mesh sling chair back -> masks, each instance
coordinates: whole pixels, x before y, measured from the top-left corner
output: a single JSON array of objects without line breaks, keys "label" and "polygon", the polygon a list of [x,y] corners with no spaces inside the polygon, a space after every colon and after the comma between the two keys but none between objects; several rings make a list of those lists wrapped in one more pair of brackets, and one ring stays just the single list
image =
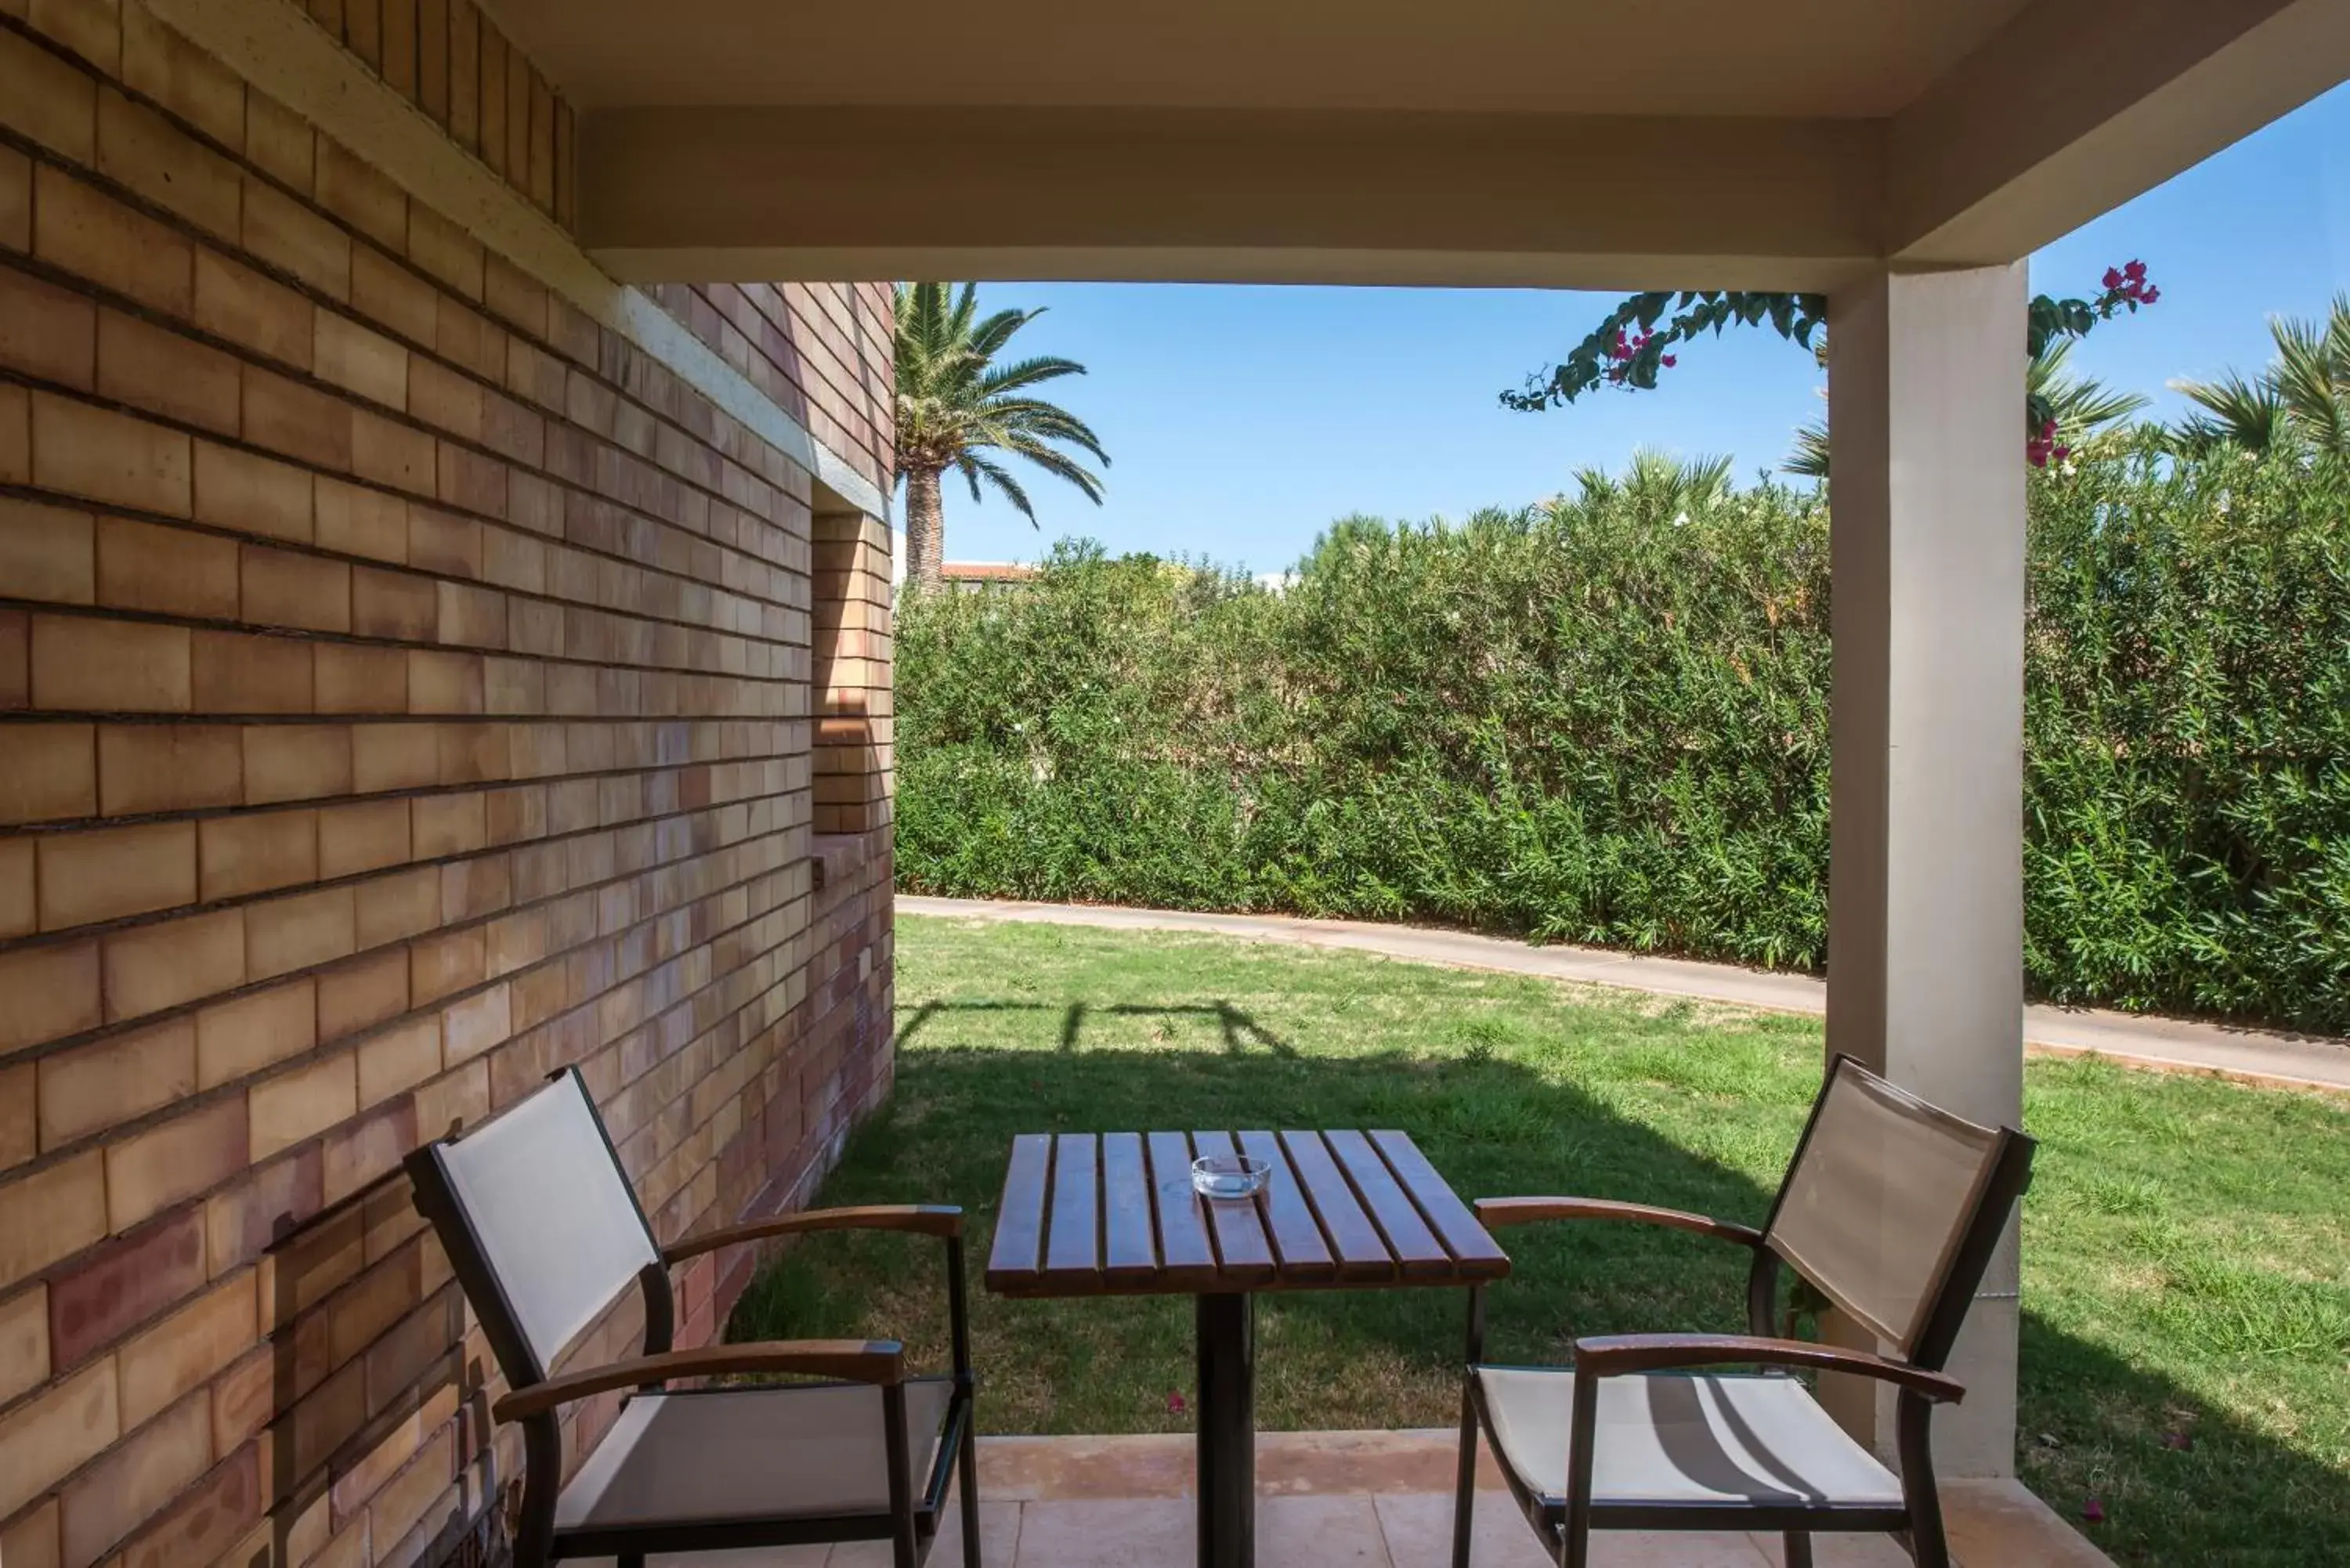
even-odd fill
[{"label": "mesh sling chair back", "polygon": [[[2027,1186],[2034,1143],[2015,1129],[1983,1127],[1947,1113],[1840,1055],[1833,1060],[1769,1216],[1761,1231],[1678,1210],[1583,1198],[1489,1198],[1474,1207],[1489,1228],[1542,1220],[1618,1220],[1666,1226],[1734,1243],[1750,1251],[1747,1334],[1636,1334],[1578,1338],[1571,1367],[1514,1367],[1484,1364],[1482,1291],[1471,1293],[1454,1546],[1454,1568],[1468,1568],[1477,1443],[1482,1430],[1521,1510],[1565,1568],[1586,1568],[1592,1530],[1782,1530],[1789,1568],[1809,1568],[1812,1532],[1887,1532],[1900,1536],[1919,1568],[1946,1568],[1950,1562],[1930,1456],[1930,1413],[1965,1390],[1941,1372],[2006,1220]],[[1820,1407],[1794,1369],[1847,1373],[1890,1385],[1895,1391],[1898,1477]],[[1885,1346],[1880,1355],[1776,1336],[1773,1324],[1781,1265],[1792,1270]]]},{"label": "mesh sling chair back", "polygon": [[[423,1146],[407,1158],[418,1209],[434,1227],[509,1386],[492,1415],[523,1428],[526,1469],[514,1546],[518,1568],[539,1568],[560,1557],[613,1556],[633,1568],[648,1554],[870,1539],[891,1542],[895,1568],[915,1568],[929,1554],[958,1462],[966,1568],[979,1568],[972,1397],[959,1209],[922,1206],[809,1210],[743,1224],[659,1247],[577,1069],[566,1069],[520,1104],[473,1131]],[[773,1341],[674,1351],[675,1305],[669,1268],[724,1246],[782,1235],[852,1228],[925,1233],[944,1241],[953,1366],[951,1376],[908,1376],[897,1341]],[[631,1286],[641,1292],[646,1328],[641,1355],[611,1365],[553,1373],[559,1354]],[[565,1404],[614,1390],[636,1390],[567,1485],[558,1413]],[[823,1382],[665,1389],[668,1380],[739,1374],[790,1374]]]}]

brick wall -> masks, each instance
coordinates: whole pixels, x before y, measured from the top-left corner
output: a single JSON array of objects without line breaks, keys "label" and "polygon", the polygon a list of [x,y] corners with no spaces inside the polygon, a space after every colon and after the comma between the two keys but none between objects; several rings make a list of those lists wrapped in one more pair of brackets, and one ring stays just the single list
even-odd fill
[{"label": "brick wall", "polygon": [[[549,292],[356,156],[119,0],[0,0],[0,1555],[10,1568],[400,1568],[432,1556],[518,1469],[484,1415],[495,1369],[396,1172],[415,1141],[494,1113],[564,1063],[580,1063],[663,1237],[796,1202],[889,1078],[888,534],[852,515],[815,524],[810,477],[650,356]],[[710,310],[671,308],[855,466],[887,479],[886,288],[691,290]],[[418,5],[413,62],[402,9],[348,3],[312,8],[469,148],[488,154],[486,73],[477,78],[471,132],[432,51],[470,5]],[[827,694],[864,702],[864,741],[827,759],[842,798],[816,805],[810,681],[821,645]],[[684,1272],[682,1344],[712,1334],[752,1260],[730,1256]],[[578,1353],[618,1355],[636,1328],[629,1302]],[[610,1399],[580,1411],[575,1449],[609,1421]]]}]

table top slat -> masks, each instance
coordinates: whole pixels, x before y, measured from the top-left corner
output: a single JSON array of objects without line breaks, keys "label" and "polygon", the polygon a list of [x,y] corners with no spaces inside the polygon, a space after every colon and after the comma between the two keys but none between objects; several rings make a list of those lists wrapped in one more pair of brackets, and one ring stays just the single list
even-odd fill
[{"label": "table top slat", "polygon": [[1310,1131],[1284,1130],[1278,1137],[1307,1200],[1336,1257],[1338,1276],[1341,1280],[1374,1282],[1392,1279],[1397,1272],[1393,1254],[1357,1199],[1322,1135]]},{"label": "table top slat", "polygon": [[1261,1201],[1266,1232],[1272,1242],[1282,1280],[1285,1282],[1317,1283],[1336,1278],[1336,1265],[1278,1138],[1269,1131],[1244,1131],[1236,1136],[1242,1153],[1267,1161],[1272,1172]]},{"label": "table top slat", "polygon": [[1132,1132],[1103,1134],[1100,1150],[1105,1277],[1114,1283],[1146,1282],[1158,1272],[1159,1256],[1154,1226],[1151,1184],[1140,1134]]},{"label": "table top slat", "polygon": [[1051,1134],[1025,1134],[1014,1137],[986,1272],[991,1289],[1015,1282],[1035,1272],[1042,1253],[1053,1140]]},{"label": "table top slat", "polygon": [[1152,1132],[1145,1139],[1150,1172],[1160,1251],[1162,1281],[1171,1288],[1214,1288],[1219,1269],[1200,1200],[1191,1183],[1190,1168],[1192,1156],[1187,1137],[1180,1132]]},{"label": "table top slat", "polygon": [[[1225,1282],[1238,1288],[1273,1282],[1279,1273],[1258,1201],[1254,1199],[1210,1199],[1201,1204],[1209,1216],[1221,1262],[1220,1272]],[[1201,1130],[1191,1136],[1198,1157],[1234,1158],[1238,1154],[1230,1133]]]},{"label": "table top slat", "polygon": [[1361,1131],[1329,1131],[1324,1137],[1381,1232],[1401,1272],[1407,1276],[1437,1276],[1451,1273],[1451,1260],[1392,1172]]},{"label": "table top slat", "polygon": [[1093,1134],[1070,1134],[1057,1137],[1053,1164],[1052,1192],[1044,1273],[1046,1282],[1057,1287],[1081,1289],[1100,1283],[1097,1143]]},{"label": "table top slat", "polygon": [[1508,1256],[1460,1197],[1406,1134],[1394,1130],[1373,1130],[1367,1137],[1438,1237],[1463,1276],[1474,1279],[1498,1278],[1509,1273]]}]

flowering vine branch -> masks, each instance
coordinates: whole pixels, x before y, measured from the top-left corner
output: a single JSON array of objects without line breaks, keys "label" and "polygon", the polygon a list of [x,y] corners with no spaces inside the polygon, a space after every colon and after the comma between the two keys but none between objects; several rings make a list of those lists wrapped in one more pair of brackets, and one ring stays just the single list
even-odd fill
[{"label": "flowering vine branch", "polygon": [[[1707,332],[1718,336],[1729,326],[1767,326],[1783,338],[1818,353],[1826,320],[1827,296],[1816,293],[1732,291],[1658,291],[1632,295],[1621,302],[1559,363],[1530,378],[1523,389],[1500,394],[1503,406],[1523,412],[1572,403],[1583,394],[1604,388],[1631,391],[1655,389],[1661,373],[1678,366],[1676,349]],[[2035,358],[2054,340],[2084,337],[2101,321],[2158,303],[2160,296],[2141,260],[2106,271],[2095,299],[2035,296],[2027,306],[2026,354]],[[2043,397],[2027,399],[2026,457],[2037,466],[2068,454],[2058,442],[2055,419]]]}]

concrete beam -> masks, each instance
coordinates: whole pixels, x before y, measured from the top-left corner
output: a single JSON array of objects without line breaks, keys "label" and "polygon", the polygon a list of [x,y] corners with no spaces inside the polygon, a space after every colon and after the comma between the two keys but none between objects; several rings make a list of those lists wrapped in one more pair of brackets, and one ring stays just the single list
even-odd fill
[{"label": "concrete beam", "polygon": [[1885,253],[1899,264],[1973,266],[2003,263],[2030,253],[2191,166],[2350,77],[2350,6],[2334,0],[2144,0],[2118,8],[2102,0],[2042,0],[2018,16],[1886,124]]},{"label": "concrete beam", "polygon": [[761,109],[621,109],[586,115],[581,130],[581,240],[614,275],[634,281],[841,277],[1096,278],[1645,287],[1690,286],[1825,287],[1858,275],[1878,253],[1879,126],[1865,121],[1231,110]]}]

